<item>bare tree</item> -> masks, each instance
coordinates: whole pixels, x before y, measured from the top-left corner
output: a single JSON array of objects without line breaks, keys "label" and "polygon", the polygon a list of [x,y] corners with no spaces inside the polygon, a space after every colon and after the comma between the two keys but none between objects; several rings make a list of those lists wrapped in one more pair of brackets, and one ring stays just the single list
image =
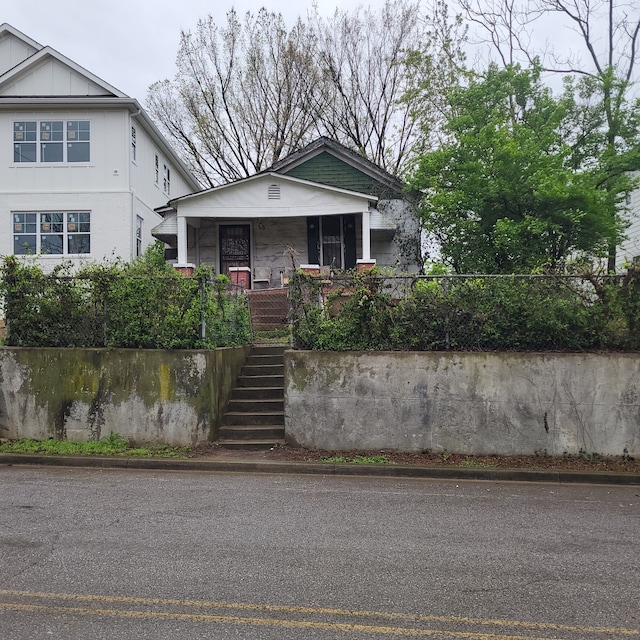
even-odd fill
[{"label": "bare tree", "polygon": [[[416,97],[418,88],[425,90],[428,79],[433,96],[440,94],[434,85],[452,66],[448,51],[438,48],[453,35],[451,31],[443,35],[441,29],[451,26],[441,20],[446,16],[446,5],[440,2],[427,6],[419,0],[387,0],[379,11],[369,8],[348,12],[337,10],[328,20],[315,16],[315,28],[318,34],[319,62],[330,105],[319,117],[320,123],[330,137],[356,149],[377,164],[396,175],[402,175],[423,140],[426,102],[419,105],[407,96]],[[427,74],[427,61],[439,63],[430,65],[431,76]]]},{"label": "bare tree", "polygon": [[175,78],[156,83],[150,88],[147,103],[152,117],[178,148],[187,163],[205,184],[213,185],[247,176],[265,168],[319,135],[325,135],[357,151],[395,175],[401,175],[437,127],[443,84],[457,82],[456,66],[460,61],[459,41],[462,29],[459,21],[449,21],[443,0],[388,0],[380,10],[359,7],[350,12],[336,11],[330,18],[322,18],[317,10],[288,29],[281,15],[262,9],[257,14],[247,13],[242,21],[234,11],[228,12],[226,25],[218,26],[211,17],[199,22],[195,31],[182,33]]},{"label": "bare tree", "polygon": [[281,16],[262,9],[256,15],[247,13],[242,23],[233,9],[227,13],[227,25],[219,27],[211,17],[198,23],[195,33],[183,32],[177,62],[178,71],[173,81],[166,80],[151,85],[147,101],[151,115],[178,146],[189,165],[204,183],[210,186],[248,176],[263,169],[311,138],[315,128],[317,70],[313,60],[315,47],[313,35],[300,20],[288,30]]}]

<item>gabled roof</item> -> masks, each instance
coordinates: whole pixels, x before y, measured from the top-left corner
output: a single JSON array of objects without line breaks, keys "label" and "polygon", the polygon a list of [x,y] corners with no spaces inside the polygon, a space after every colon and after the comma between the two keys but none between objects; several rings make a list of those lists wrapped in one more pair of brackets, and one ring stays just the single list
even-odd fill
[{"label": "gabled roof", "polygon": [[9,35],[14,37],[19,40],[26,45],[37,50],[42,49],[44,45],[42,45],[28,36],[7,23],[0,24],[0,40]]},{"label": "gabled roof", "polygon": [[[44,47],[7,23],[0,25],[0,47],[4,40],[11,38],[26,47],[23,51],[18,51],[19,62],[0,75],[0,110],[54,107],[58,108],[79,107],[118,107],[127,110],[143,127],[166,156],[171,159],[182,176],[193,189],[198,189],[200,185],[191,172],[137,101],[49,46]],[[41,79],[47,80],[54,73],[42,73],[42,69],[48,65],[58,74],[58,84],[61,88],[67,80],[61,81],[68,74],[68,91],[41,89],[37,81],[32,84],[40,89],[28,94],[11,88],[33,75],[42,74]],[[13,56],[5,54],[5,62]],[[80,93],[74,92],[74,88],[81,89]],[[51,87],[55,87],[55,82],[51,81]]]},{"label": "gabled roof", "polygon": [[241,185],[263,180],[267,178],[275,179],[307,186],[320,190],[342,194],[356,198],[361,200],[374,202],[378,201],[378,196],[356,192],[306,180],[273,171],[267,170],[246,178],[242,178],[232,182],[202,190],[173,199],[168,204],[172,206],[193,199],[200,198],[206,195],[233,189]]},{"label": "gabled roof", "polygon": [[[107,96],[124,98],[128,96],[100,78],[47,45],[0,76],[0,93],[3,93],[4,89],[10,86],[21,78],[26,76],[40,66],[49,62],[60,65],[79,77],[87,80],[96,89],[83,95]],[[50,92],[46,95],[79,95],[77,94],[54,94]]]},{"label": "gabled roof", "polygon": [[265,172],[287,173],[297,167],[322,153],[327,152],[377,181],[392,190],[398,192],[402,192],[404,185],[400,180],[360,154],[327,137],[320,137],[303,148],[278,161],[268,168]]}]

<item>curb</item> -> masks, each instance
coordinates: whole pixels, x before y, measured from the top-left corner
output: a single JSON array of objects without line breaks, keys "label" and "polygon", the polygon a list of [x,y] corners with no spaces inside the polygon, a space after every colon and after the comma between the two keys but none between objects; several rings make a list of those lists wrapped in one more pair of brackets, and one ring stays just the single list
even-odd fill
[{"label": "curb", "polygon": [[430,467],[406,465],[361,465],[330,463],[253,461],[249,460],[171,459],[65,456],[51,456],[3,453],[0,457],[0,464],[9,466],[20,465],[85,468],[155,470],[282,474],[302,474],[346,476],[445,479],[529,482],[540,482],[560,484],[602,484],[626,486],[640,486],[640,474],[624,474],[618,473],[517,469]]}]

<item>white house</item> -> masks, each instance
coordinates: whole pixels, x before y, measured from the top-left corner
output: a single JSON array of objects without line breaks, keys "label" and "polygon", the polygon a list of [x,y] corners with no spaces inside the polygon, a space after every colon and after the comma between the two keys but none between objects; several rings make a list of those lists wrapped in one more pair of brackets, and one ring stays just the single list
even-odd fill
[{"label": "white house", "polygon": [[128,260],[138,255],[154,240],[150,230],[163,220],[155,210],[169,200],[199,189],[198,183],[161,135],[139,103],[48,46],[41,45],[8,24],[0,25],[0,139],[5,141],[0,163],[0,256],[35,254],[46,269],[64,260],[75,263],[112,257]]},{"label": "white house", "polygon": [[165,220],[152,231],[154,235],[176,249],[177,266],[188,267],[209,264],[218,272],[232,275],[240,270],[245,274],[244,285],[250,288],[277,288],[282,284],[284,271],[292,267],[292,255],[296,255],[296,262],[314,269],[349,269],[361,264],[415,271],[420,261],[420,231],[412,201],[404,194],[402,182],[362,156],[327,138],[319,138],[302,149],[280,160],[267,170],[245,179],[173,199],[162,212]]},{"label": "white house", "polygon": [[618,249],[616,255],[617,269],[620,269],[624,264],[635,263],[640,264],[640,186],[630,193],[627,203],[628,208],[627,217],[629,225],[625,232],[627,237]]}]

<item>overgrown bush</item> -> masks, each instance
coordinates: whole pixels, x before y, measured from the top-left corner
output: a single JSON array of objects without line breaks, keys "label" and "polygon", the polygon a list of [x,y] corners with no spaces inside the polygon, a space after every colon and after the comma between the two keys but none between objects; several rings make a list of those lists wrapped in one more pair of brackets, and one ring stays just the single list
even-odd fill
[{"label": "overgrown bush", "polygon": [[632,267],[625,277],[588,275],[577,277],[547,275],[527,276],[498,276],[398,278],[372,273],[364,275],[354,274],[328,287],[319,280],[297,273],[292,282],[294,344],[298,348],[333,350],[445,350],[572,351],[601,350],[640,350],[640,270]]},{"label": "overgrown bush", "polygon": [[8,329],[6,344],[12,346],[160,348],[169,349],[208,348],[245,344],[251,341],[246,296],[228,293],[229,281],[225,276],[214,277],[208,267],[200,267],[192,277],[185,276],[164,261],[162,245],[154,245],[141,257],[128,264],[120,261],[91,264],[72,274],[71,264],[57,266],[51,274],[46,274],[34,263],[24,262],[12,255],[3,260],[0,275],[0,286]]}]

